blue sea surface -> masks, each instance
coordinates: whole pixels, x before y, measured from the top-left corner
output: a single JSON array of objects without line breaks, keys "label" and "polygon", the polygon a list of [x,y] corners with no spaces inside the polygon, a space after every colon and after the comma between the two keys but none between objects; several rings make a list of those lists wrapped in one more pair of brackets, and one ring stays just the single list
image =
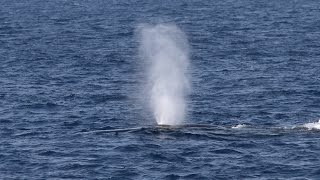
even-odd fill
[{"label": "blue sea surface", "polygon": [[[0,5],[0,179],[108,179],[112,180],[153,179],[320,179],[320,130],[303,128],[304,124],[318,121],[320,117],[320,1],[316,0],[193,0],[140,1],[136,0],[54,0],[50,1],[34,0],[1,0]],[[176,24],[187,35],[190,47],[192,92],[188,97],[189,111],[184,123],[195,125],[175,128],[156,126],[155,118],[142,101],[146,67],[142,65],[139,55],[139,39],[136,31],[140,24]],[[110,130],[137,127],[139,129],[116,132],[105,131]]]}]

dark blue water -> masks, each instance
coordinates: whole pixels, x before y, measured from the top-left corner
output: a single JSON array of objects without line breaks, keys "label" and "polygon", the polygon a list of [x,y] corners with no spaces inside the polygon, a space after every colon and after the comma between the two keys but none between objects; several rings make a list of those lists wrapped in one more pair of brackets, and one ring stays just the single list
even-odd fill
[{"label": "dark blue water", "polygon": [[[189,1],[161,1],[61,0],[48,1],[34,0],[27,1],[11,0],[2,0],[0,4],[0,179],[208,179],[320,179],[320,131],[301,128],[303,124],[318,121],[320,114],[320,3],[316,0],[279,0],[257,1],[241,0],[211,1],[207,0]],[[188,99],[190,110],[186,123],[211,125],[207,127],[156,128],[154,118],[141,102],[141,92],[145,76],[138,54],[139,40],[136,35],[136,30],[140,23],[156,24],[161,23],[175,23],[188,35],[191,51],[192,92]],[[92,131],[134,127],[146,127],[140,130],[115,133],[96,133]],[[230,128],[239,124],[246,124],[244,128]]]}]

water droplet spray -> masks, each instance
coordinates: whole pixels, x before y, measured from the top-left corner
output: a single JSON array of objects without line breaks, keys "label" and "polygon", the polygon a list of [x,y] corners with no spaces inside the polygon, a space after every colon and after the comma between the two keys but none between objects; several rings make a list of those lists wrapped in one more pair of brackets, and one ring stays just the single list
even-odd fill
[{"label": "water droplet spray", "polygon": [[177,125],[182,124],[185,118],[187,109],[186,96],[190,89],[188,76],[189,56],[189,49],[187,39],[185,33],[179,29],[176,25],[170,24],[160,24],[156,25],[143,25],[139,28],[140,36],[140,52],[141,56],[145,62],[148,69],[147,73],[148,79],[147,87],[150,104],[154,117],[159,125]]}]

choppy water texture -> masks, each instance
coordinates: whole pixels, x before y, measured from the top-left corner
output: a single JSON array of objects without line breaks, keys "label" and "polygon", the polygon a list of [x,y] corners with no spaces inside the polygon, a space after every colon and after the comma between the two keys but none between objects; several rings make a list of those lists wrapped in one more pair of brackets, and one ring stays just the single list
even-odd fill
[{"label": "choppy water texture", "polygon": [[[317,122],[320,116],[320,2],[316,0],[283,0],[255,1],[243,0],[211,1],[207,0],[191,1],[102,1],[98,0],[84,1],[63,0],[37,1],[2,0],[0,7],[0,179],[200,179],[272,179],[305,178],[316,179],[320,178],[320,132],[309,128],[311,122]],[[152,24],[163,23],[173,23],[180,27],[189,38],[191,59],[192,92],[187,102],[191,107],[185,123],[211,125],[172,128],[156,127],[154,117],[144,105],[143,95],[145,79],[145,68],[138,55],[139,40],[136,36],[136,28],[142,23]],[[99,131],[135,127],[144,127],[128,131],[108,133]]]}]

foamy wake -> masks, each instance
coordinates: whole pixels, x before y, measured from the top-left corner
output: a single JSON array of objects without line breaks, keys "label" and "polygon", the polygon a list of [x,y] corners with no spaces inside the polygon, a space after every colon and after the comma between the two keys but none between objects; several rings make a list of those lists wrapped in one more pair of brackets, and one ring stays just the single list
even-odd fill
[{"label": "foamy wake", "polygon": [[247,127],[247,125],[243,124],[237,124],[237,125],[230,127],[233,129],[239,129]]},{"label": "foamy wake", "polygon": [[[300,125],[287,126],[281,127],[275,127],[273,128],[280,129],[288,130],[292,129],[292,130],[296,129],[300,129],[315,130],[320,130],[320,120],[316,121],[318,122],[313,122],[307,123]],[[231,129],[236,129],[251,128],[255,129],[255,127],[249,126],[245,124],[236,124],[231,127]]]},{"label": "foamy wake", "polygon": [[317,122],[307,123],[301,126],[304,128],[308,128],[306,129],[311,130],[317,129],[320,130],[320,120]]}]

